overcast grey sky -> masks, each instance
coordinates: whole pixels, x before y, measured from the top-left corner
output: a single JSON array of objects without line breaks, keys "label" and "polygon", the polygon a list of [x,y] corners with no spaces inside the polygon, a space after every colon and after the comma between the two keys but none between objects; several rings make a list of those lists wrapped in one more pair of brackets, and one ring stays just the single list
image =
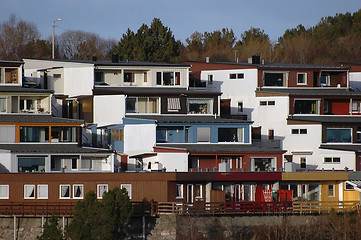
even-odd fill
[{"label": "overcast grey sky", "polygon": [[57,22],[56,34],[59,34],[66,30],[81,30],[99,34],[102,38],[119,40],[129,27],[134,32],[144,23],[149,26],[154,18],[159,18],[163,24],[171,29],[176,39],[183,42],[195,32],[211,32],[225,28],[232,29],[239,40],[242,33],[252,27],[259,28],[269,35],[271,40],[275,41],[287,30],[301,24],[308,28],[316,25],[322,17],[333,16],[337,13],[355,12],[361,8],[361,0],[304,0],[300,1],[284,0],[259,0],[255,1],[249,0],[182,0],[70,0],[2,0],[0,11],[0,22],[5,21],[9,19],[10,14],[14,13],[17,17],[36,24],[44,39],[52,35],[52,21],[61,17],[62,22]]}]

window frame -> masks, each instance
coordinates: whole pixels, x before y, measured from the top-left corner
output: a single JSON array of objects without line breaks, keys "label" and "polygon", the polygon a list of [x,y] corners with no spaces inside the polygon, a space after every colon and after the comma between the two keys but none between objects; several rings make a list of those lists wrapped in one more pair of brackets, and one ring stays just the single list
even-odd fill
[{"label": "window frame", "polygon": [[341,162],[341,157],[324,157],[324,163],[327,164],[335,164],[333,163],[340,164]]},{"label": "window frame", "polygon": [[[194,197],[197,199],[202,199],[203,197],[203,188],[202,184],[195,184],[194,187]],[[199,195],[197,195],[197,187],[199,190]]]},{"label": "window frame", "polygon": [[[353,133],[352,128],[326,128],[326,139],[325,139],[327,144],[340,144],[338,143],[347,144],[352,144],[353,142]],[[337,139],[336,139],[333,141],[329,141],[330,139],[329,140],[329,135],[328,133],[330,129],[330,131],[335,130],[348,130],[350,134],[349,136],[350,140],[351,141],[337,141]]]},{"label": "window frame", "polygon": [[[294,107],[294,111],[293,109],[295,115],[319,115],[320,113],[321,103],[321,99],[309,99],[295,98],[293,102]],[[311,101],[315,102],[315,108],[316,108],[314,113],[296,113],[296,102],[298,101],[311,102]],[[313,104],[312,102],[311,105]],[[300,110],[299,108],[298,110]]]},{"label": "window frame", "polygon": [[[196,136],[197,138],[197,142],[208,143],[211,141],[211,127],[197,127],[197,132]],[[208,132],[205,132],[206,131]],[[203,135],[200,135],[201,134]]]},{"label": "window frame", "polygon": [[[263,71],[263,78],[262,76],[263,87],[287,87],[288,85],[289,72],[287,71]],[[282,74],[282,85],[266,85],[266,74]]]},{"label": "window frame", "polygon": [[184,197],[184,193],[183,186],[184,188],[183,184],[176,184],[176,199],[183,199]]},{"label": "window frame", "polygon": [[[83,199],[84,197],[84,184],[74,184],[72,185],[73,199]],[[77,186],[80,190],[81,188],[80,196],[75,196],[76,192],[77,188],[76,190]]]},{"label": "window frame", "polygon": [[[187,101],[187,114],[198,115],[213,115],[214,101],[214,99],[212,98],[188,98]],[[206,110],[205,112],[201,110],[202,111],[194,111],[194,112],[190,110],[191,106],[191,104],[206,105]]]},{"label": "window frame", "polygon": [[[305,72],[298,72],[297,75],[297,85],[307,85],[307,73]],[[301,76],[303,76],[302,82],[299,82],[299,76],[303,75]]]},{"label": "window frame", "polygon": [[[121,189],[125,188],[127,191],[129,198],[130,199],[132,199],[132,184],[121,184]],[[128,190],[129,189],[131,190]]]},{"label": "window frame", "polygon": [[[36,197],[36,190],[35,186],[37,185],[33,184],[24,184],[24,199],[35,199]],[[27,188],[32,188],[33,192],[33,196],[28,196],[26,195],[28,191],[27,192]]]},{"label": "window frame", "polygon": [[[60,184],[59,187],[59,199],[71,199],[71,185],[69,184]],[[67,187],[69,191],[69,196],[62,196],[62,189],[63,187]]]},{"label": "window frame", "polygon": [[[328,184],[328,197],[335,197],[335,184]],[[329,188],[332,187],[332,189]]]},{"label": "window frame", "polygon": [[[160,101],[161,101],[160,97],[142,97],[132,96],[126,98],[126,108],[125,110],[126,114],[160,114]],[[139,102],[139,98],[140,99],[146,100],[147,110],[146,112],[140,112]],[[132,109],[131,111],[127,108],[128,102],[130,100],[134,101],[134,110]],[[151,103],[155,103],[157,105],[155,109],[155,112],[151,112],[152,107],[151,104]],[[149,100],[151,99],[155,99],[155,102]]]},{"label": "window frame", "polygon": [[[108,184],[97,184],[97,199],[103,199],[104,192],[105,193],[109,191],[109,187]],[[105,190],[101,192],[100,189],[101,191],[100,187],[104,187]]]},{"label": "window frame", "polygon": [[[156,74],[156,85],[161,86],[181,86],[181,72],[179,71],[157,71]],[[170,74],[172,75],[170,78],[170,82],[169,84],[165,84],[165,74]]]},{"label": "window frame", "polygon": [[[38,184],[37,187],[37,199],[48,199],[49,190],[48,189],[48,184]],[[46,194],[43,195],[47,195],[45,196],[40,196],[44,193],[42,193],[43,190],[44,192],[46,188]],[[44,190],[41,189],[44,187]]]},{"label": "window frame", "polygon": [[10,197],[10,191],[9,191],[10,189],[8,184],[2,184],[0,185],[0,189],[3,188],[5,189],[1,191],[0,192],[0,193],[4,192],[5,194],[5,196],[0,195],[0,199],[9,199]]}]

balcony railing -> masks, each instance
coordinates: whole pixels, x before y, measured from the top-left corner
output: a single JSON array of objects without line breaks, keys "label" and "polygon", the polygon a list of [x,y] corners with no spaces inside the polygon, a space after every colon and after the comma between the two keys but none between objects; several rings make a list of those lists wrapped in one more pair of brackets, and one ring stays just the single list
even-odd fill
[{"label": "balcony railing", "polygon": [[[329,213],[332,209],[336,212],[351,212],[359,210],[360,203],[357,201],[337,201],[333,202],[317,201],[304,201],[258,202],[216,202],[208,203],[201,201],[197,201],[193,203],[169,202],[157,202],[153,201],[147,202],[132,202],[133,212],[136,216],[146,215],[155,216],[162,214],[198,215],[255,215],[292,214],[316,214]],[[24,202],[20,203],[8,202],[0,203],[0,216],[31,216],[35,217],[56,215],[57,216],[64,216],[71,217],[73,213],[76,202],[65,203],[63,202],[50,203]]]},{"label": "balcony railing", "polygon": [[281,148],[281,141],[279,140],[266,140],[252,139],[252,145],[256,147],[263,148]]}]

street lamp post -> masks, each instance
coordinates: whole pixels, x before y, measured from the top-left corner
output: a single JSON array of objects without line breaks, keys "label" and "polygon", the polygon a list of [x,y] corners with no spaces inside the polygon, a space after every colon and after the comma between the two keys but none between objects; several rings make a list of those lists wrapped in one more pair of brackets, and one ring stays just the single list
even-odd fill
[{"label": "street lamp post", "polygon": [[53,29],[52,42],[52,59],[56,58],[55,57],[55,22],[58,21],[62,21],[62,19],[58,18],[58,19],[53,21],[52,25]]}]

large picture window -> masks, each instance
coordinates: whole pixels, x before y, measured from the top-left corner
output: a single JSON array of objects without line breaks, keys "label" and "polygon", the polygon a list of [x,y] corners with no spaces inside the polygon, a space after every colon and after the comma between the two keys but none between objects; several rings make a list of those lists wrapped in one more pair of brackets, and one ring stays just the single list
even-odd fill
[{"label": "large picture window", "polygon": [[141,97],[130,97],[126,99],[126,113],[159,113],[159,98]]},{"label": "large picture window", "polygon": [[244,140],[244,129],[242,128],[219,128],[218,131],[218,142],[243,142]]},{"label": "large picture window", "polygon": [[261,172],[266,171],[272,171],[274,170],[276,166],[275,165],[275,159],[273,158],[251,158],[251,171]]},{"label": "large picture window", "polygon": [[48,142],[49,140],[49,127],[26,127],[22,126],[24,127],[20,127],[20,142]]},{"label": "large picture window", "polygon": [[45,172],[45,157],[18,157],[18,172]]},{"label": "large picture window", "polygon": [[280,87],[284,87],[287,86],[288,73],[286,72],[264,72],[264,86]]},{"label": "large picture window", "polygon": [[157,72],[156,76],[157,78],[157,85],[170,86],[180,85],[180,72]]},{"label": "large picture window", "polygon": [[18,69],[16,68],[0,68],[0,84],[17,84],[18,82]]},{"label": "large picture window", "polygon": [[189,114],[213,114],[213,99],[188,99],[187,105],[187,109]]},{"label": "large picture window", "polygon": [[320,105],[320,101],[318,100],[306,100],[302,99],[304,100],[295,100],[294,103],[294,113],[297,114],[319,114]]},{"label": "large picture window", "polygon": [[326,131],[327,139],[326,137],[326,142],[329,143],[352,143],[352,129],[333,128],[328,128]]}]

